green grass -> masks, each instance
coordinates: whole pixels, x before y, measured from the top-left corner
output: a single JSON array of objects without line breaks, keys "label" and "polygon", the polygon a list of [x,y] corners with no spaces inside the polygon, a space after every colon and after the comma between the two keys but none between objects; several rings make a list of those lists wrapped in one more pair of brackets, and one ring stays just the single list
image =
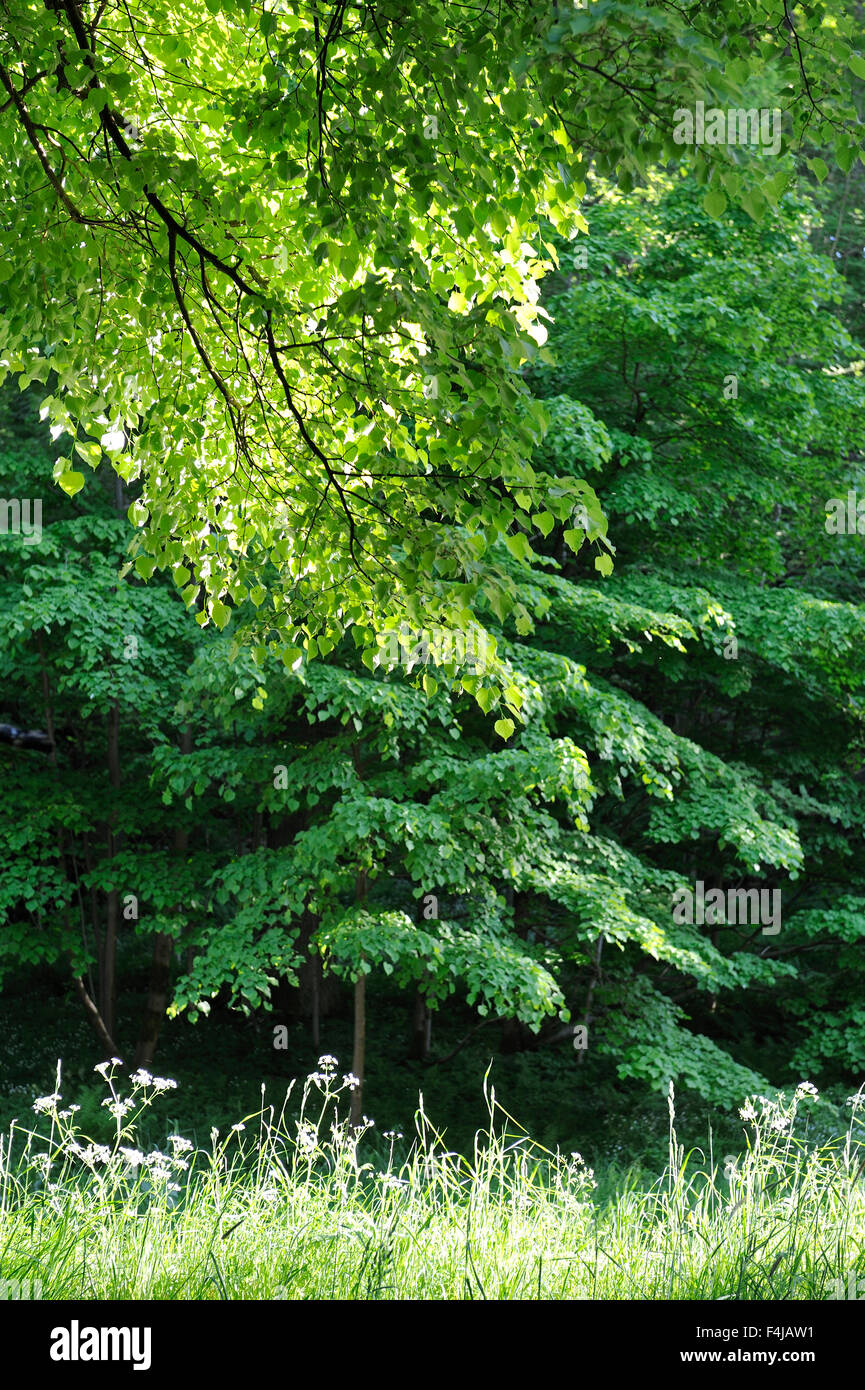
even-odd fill
[{"label": "green grass", "polygon": [[124,1098],[115,1069],[106,1068],[106,1111],[114,1127],[109,1143],[91,1146],[58,1092],[37,1102],[33,1128],[11,1127],[0,1149],[0,1280],[39,1281],[46,1299],[823,1299],[848,1296],[850,1274],[865,1275],[865,1147],[860,1096],[853,1099],[845,1132],[816,1144],[807,1137],[813,1098],[801,1087],[794,1098],[756,1099],[744,1111],[751,1131],[747,1151],[723,1170],[711,1147],[686,1154],[677,1139],[672,1093],[669,1102],[669,1159],[662,1177],[643,1188],[627,1178],[615,1194],[601,1201],[593,1173],[579,1156],[551,1152],[523,1134],[485,1086],[489,1122],[468,1156],[449,1152],[421,1103],[411,1144],[394,1134],[380,1136],[369,1123],[352,1132],[347,1113],[349,1078],[339,1079],[333,1059],[324,1059],[304,1086],[298,1119],[268,1106],[199,1149],[179,1137],[147,1155],[135,1149],[137,1126],[168,1084],[140,1075]]}]

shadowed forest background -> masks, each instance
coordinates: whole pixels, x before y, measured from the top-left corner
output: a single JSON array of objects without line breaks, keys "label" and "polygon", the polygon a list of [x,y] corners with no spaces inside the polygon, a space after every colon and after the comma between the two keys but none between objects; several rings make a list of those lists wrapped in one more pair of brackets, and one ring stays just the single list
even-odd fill
[{"label": "shadowed forest background", "polygon": [[[551,421],[537,457],[548,472],[587,479],[604,508],[615,568],[591,538],[572,554],[563,522],[547,513],[530,536],[543,568],[527,566],[519,544],[498,542],[494,564],[517,585],[521,602],[505,613],[490,588],[482,616],[522,700],[523,724],[498,731],[466,691],[450,691],[422,659],[389,669],[372,639],[320,646],[315,662],[236,640],[257,609],[248,599],[225,629],[193,623],[175,574],[120,572],[134,528],[126,516],[139,491],[103,463],[72,498],[52,485],[56,450],[38,407],[47,387],[6,384],[0,403],[0,493],[45,500],[40,542],[0,536],[0,724],[47,735],[42,745],[11,732],[0,746],[1,1125],[23,1112],[63,1058],[66,1099],[78,1100],[92,1132],[110,1125],[91,1068],[110,1053],[179,1081],[160,1124],[199,1136],[240,1118],[328,1053],[363,1075],[362,1112],[409,1133],[419,1090],[451,1147],[467,1146],[485,1114],[482,1081],[489,1064],[499,1103],[541,1143],[579,1148],[598,1165],[660,1164],[666,1146],[664,1094],[674,1081],[683,1131],[702,1136],[709,1113],[724,1145],[742,1145],[736,1110],[748,1094],[817,1083],[829,1127],[865,1073],[865,739],[865,562],[862,536],[827,530],[828,501],[865,488],[863,171],[860,163],[783,195],[758,223],[742,210],[710,218],[688,167],[654,175],[630,193],[595,177],[586,194],[591,235],[569,244],[549,228],[561,264],[543,283],[541,304],[553,317],[547,348],[521,371]],[[780,927],[674,921],[674,893],[696,886],[780,891]]]}]

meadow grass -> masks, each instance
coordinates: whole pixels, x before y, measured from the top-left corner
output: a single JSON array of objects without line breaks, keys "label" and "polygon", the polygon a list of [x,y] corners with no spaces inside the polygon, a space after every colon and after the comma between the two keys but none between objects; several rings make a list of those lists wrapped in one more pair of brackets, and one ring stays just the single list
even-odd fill
[{"label": "meadow grass", "polygon": [[578,1154],[553,1153],[530,1140],[501,1108],[484,1082],[490,1126],[476,1135],[473,1155],[450,1153],[420,1101],[414,1138],[407,1150],[400,1134],[377,1135],[370,1121],[353,1130],[345,1112],[354,1077],[339,1078],[335,1058],[323,1058],[303,1089],[299,1120],[266,1105],[202,1150],[177,1134],[148,1154],[135,1147],[136,1125],[152,1102],[175,1084],[138,1071],[124,1096],[116,1066],[101,1064],[116,1133],[111,1144],[92,1143],[76,1129],[74,1108],[63,1109],[59,1063],[56,1091],[35,1101],[35,1128],[12,1126],[0,1143],[0,1286],[9,1298],[39,1291],[44,1299],[714,1299],[814,1299],[857,1297],[856,1277],[865,1276],[865,1143],[862,1093],[851,1098],[847,1129],[829,1142],[809,1143],[807,1113],[816,1093],[805,1082],[792,1097],[751,1098],[740,1112],[750,1127],[747,1150],[722,1171],[711,1147],[686,1153],[677,1140],[672,1086],[669,1097],[669,1159],[662,1177],[644,1189],[629,1181],[601,1203],[593,1173]]}]

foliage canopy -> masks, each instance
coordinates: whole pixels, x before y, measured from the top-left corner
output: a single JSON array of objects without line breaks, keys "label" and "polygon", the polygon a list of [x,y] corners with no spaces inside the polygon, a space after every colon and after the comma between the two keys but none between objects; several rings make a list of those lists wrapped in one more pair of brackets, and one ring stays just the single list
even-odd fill
[{"label": "foliage canopy", "polygon": [[[557,261],[549,230],[582,235],[586,169],[617,174],[624,191],[652,165],[683,154],[673,137],[676,108],[777,102],[784,110],[790,148],[817,141],[849,169],[858,149],[849,72],[865,71],[851,16],[839,4],[767,8],[754,0],[650,5],[602,0],[589,6],[422,4],[277,3],[260,11],[247,0],[138,3],[14,0],[3,8],[0,132],[4,184],[0,268],[0,370],[49,387],[45,408],[63,448],[54,476],[73,495],[106,452],[122,479],[142,482],[132,508],[138,574],[168,567],[200,622],[228,623],[232,607],[252,598],[260,641],[278,640],[290,665],[301,651],[326,654],[351,625],[363,643],[392,622],[500,620],[518,597],[490,553],[504,536],[518,558],[531,558],[530,531],[570,519],[565,543],[578,547],[589,534],[601,572],[610,570],[605,519],[594,490],[576,474],[531,461],[547,419],[513,368],[543,356],[546,331],[537,282]],[[732,147],[702,145],[691,152],[714,213],[738,199],[756,218],[782,195],[791,166],[745,159]]]}]

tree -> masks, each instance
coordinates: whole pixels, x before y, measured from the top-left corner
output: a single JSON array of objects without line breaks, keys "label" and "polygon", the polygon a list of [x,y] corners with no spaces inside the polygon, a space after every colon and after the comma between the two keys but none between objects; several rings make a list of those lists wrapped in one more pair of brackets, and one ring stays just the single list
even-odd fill
[{"label": "tree", "polygon": [[[759,226],[733,210],[714,220],[697,208],[692,181],[682,174],[654,179],[624,200],[606,190],[594,212],[586,267],[559,282],[549,306],[556,319],[557,365],[531,376],[554,420],[544,444],[558,467],[589,472],[610,516],[617,571],[596,597],[587,592],[579,558],[566,565],[566,576],[582,582],[578,610],[562,599],[537,634],[612,682],[622,714],[637,700],[675,740],[648,760],[642,788],[614,767],[591,774],[607,788],[596,814],[609,835],[643,862],[662,863],[688,881],[750,889],[769,883],[783,895],[782,929],[763,939],[725,919],[702,931],[734,963],[750,950],[782,971],[754,986],[754,1003],[715,987],[665,990],[677,1004],[687,1003],[695,1024],[739,1057],[743,1043],[766,1067],[851,1077],[865,1060],[861,976],[865,879],[855,851],[865,820],[861,772],[865,558],[856,517],[846,525],[847,497],[863,488],[862,350],[844,327],[849,294],[834,256],[814,253],[827,242],[810,197],[788,193]],[[609,624],[620,603],[666,618],[678,639],[656,650]],[[594,995],[628,1050],[614,991]],[[831,532],[832,498],[844,499],[846,535]],[[655,1011],[643,979],[631,1008]],[[629,644],[628,656],[610,640],[617,633]]]},{"label": "tree", "polygon": [[[164,581],[145,587],[139,579],[117,580],[129,534],[128,520],[116,514],[113,490],[104,470],[86,505],[57,493],[50,498],[32,537],[4,534],[0,547],[0,670],[5,714],[17,725],[39,721],[50,739],[49,757],[23,743],[4,749],[3,874],[0,883],[0,975],[22,964],[61,963],[72,979],[105,1054],[120,1053],[116,1024],[117,948],[125,928],[158,933],[172,912],[184,926],[196,908],[195,861],[184,863],[183,818],[172,824],[158,795],[148,787],[153,744],[178,735],[174,705],[191,652],[203,636],[189,620],[178,597]],[[51,475],[43,429],[29,420],[10,419],[8,392],[0,438],[0,486],[8,497],[42,500]]]},{"label": "tree", "polygon": [[[468,625],[479,602],[507,612],[518,598],[488,557],[500,537],[528,559],[527,529],[570,519],[565,542],[582,540],[585,516],[602,551],[606,526],[595,492],[575,476],[550,473],[527,461],[546,420],[512,369],[542,352],[545,330],[537,283],[556,260],[546,228],[585,233],[580,204],[590,163],[626,188],[653,163],[677,157],[676,111],[697,104],[783,103],[791,140],[832,138],[842,169],[856,159],[856,112],[846,74],[865,69],[855,43],[855,20],[837,3],[767,12],[753,0],[694,6],[601,3],[544,10],[528,0],[478,10],[440,0],[425,5],[281,3],[259,13],[245,0],[146,4],[11,1],[2,17],[3,284],[0,289],[2,371],[47,385],[46,411],[66,447],[55,476],[70,494],[84,485],[77,459],[96,467],[107,450],[120,477],[142,484],[133,506],[138,574],[169,569],[199,621],[223,626],[248,595],[259,608],[258,635],[292,651],[327,654],[350,626],[377,632],[390,619]],[[734,146],[701,144],[693,157],[713,213],[736,197],[757,217],[790,180],[787,166],[742,159]]]},{"label": "tree", "polygon": [[[862,456],[860,352],[837,316],[844,288],[831,262],[810,247],[817,220],[808,200],[789,193],[759,224],[734,209],[715,219],[701,210],[694,182],[678,173],[598,205],[586,269],[552,282],[556,359],[530,377],[551,416],[544,467],[593,477],[610,510],[618,567],[602,581],[584,549],[568,558],[560,524],[530,532],[534,565],[501,542],[490,557],[521,598],[510,614],[489,616],[497,661],[520,697],[523,729],[490,728],[467,691],[437,681],[423,641],[355,643],[348,638],[317,662],[234,648],[228,633],[201,631],[188,669],[165,668],[163,717],[146,753],[146,774],[175,824],[195,823],[207,845],[184,883],[170,875],[170,855],[143,842],[104,859],[86,878],[104,892],[138,877],[147,887],[138,933],[159,930],[197,951],[173,986],[171,1009],[204,1013],[219,994],[248,1011],[268,1005],[277,979],[295,976],[310,945],[327,969],[356,984],[358,1049],[366,1045],[364,979],[377,970],[438,1009],[459,992],[485,1017],[517,1018],[551,1045],[586,1027],[589,1059],[610,1058],[619,1076],[662,1087],[670,1077],[724,1106],[800,1062],[842,1072],[861,1057],[859,948],[863,881],[846,842],[861,830],[862,555],[857,536],[826,536],[824,498],[859,482]],[[766,882],[785,895],[782,932],[767,938],[742,923],[676,920],[673,897],[698,879],[747,891]],[[28,626],[15,615],[9,631],[22,648],[7,663],[27,670]],[[126,576],[131,602],[156,595]],[[176,729],[193,724],[193,748],[180,749]],[[431,895],[436,911],[416,910]]]},{"label": "tree", "polygon": [[[525,700],[528,724],[510,748],[468,694],[436,686],[420,640],[398,644],[404,667],[392,670],[387,642],[370,672],[350,641],[324,659],[288,671],[274,653],[259,667],[248,650],[233,651],[229,635],[186,625],[181,601],[162,585],[115,579],[124,523],[90,515],[46,523],[35,563],[20,543],[4,553],[0,669],[8,683],[14,670],[22,703],[35,707],[46,677],[58,754],[56,771],[37,750],[7,749],[14,795],[4,805],[5,869],[0,896],[4,969],[69,960],[103,1045],[124,1055],[110,1011],[115,969],[102,944],[108,934],[154,944],[154,968],[137,1060],[152,1057],[163,1010],[205,1016],[218,994],[246,1012],[268,1006],[280,978],[296,979],[309,948],[335,974],[355,984],[357,1013],[355,1066],[362,1077],[365,978],[378,970],[435,1011],[459,992],[483,1018],[516,1019],[536,1031],[551,1019],[550,1041],[570,1040],[569,1015],[595,1026],[586,998],[595,992],[598,933],[628,957],[603,975],[613,1015],[630,999],[667,1019],[664,1037],[634,1025],[625,1046],[606,1045],[626,1074],[649,1077],[694,1046],[664,997],[633,981],[635,962],[658,959],[714,988],[771,978],[771,968],[745,957],[732,966],[691,930],[665,936],[658,926],[675,880],[589,829],[596,788],[586,756],[569,733],[577,721],[586,748],[661,786],[658,764],[676,756],[676,742],[636,704],[588,681],[569,658],[500,636],[500,660]],[[631,648],[649,632],[674,645],[690,632],[687,624],[618,603],[551,576],[531,606],[549,615],[580,612]],[[730,1100],[754,1079],[706,1040],[692,1083]],[[125,773],[112,790],[105,738],[115,705]],[[751,837],[771,852],[775,833],[755,812],[743,817]],[[32,458],[17,467],[12,490],[39,490]],[[107,806],[125,829],[122,845],[106,835]],[[185,969],[169,975],[172,947],[186,948]],[[183,841],[188,825],[197,827],[194,854]],[[117,917],[111,899],[136,908]],[[691,752],[694,779],[704,768]],[[506,550],[497,562],[518,566]],[[99,987],[83,985],[91,969]]]}]

